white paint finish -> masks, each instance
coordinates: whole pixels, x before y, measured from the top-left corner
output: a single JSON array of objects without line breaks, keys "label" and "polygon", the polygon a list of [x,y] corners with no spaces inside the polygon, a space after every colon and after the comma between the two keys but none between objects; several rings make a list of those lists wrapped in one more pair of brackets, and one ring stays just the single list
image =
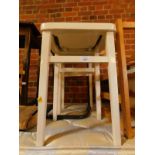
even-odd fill
[{"label": "white paint finish", "polygon": [[38,93],[41,98],[42,101],[38,104],[38,110],[37,127],[37,135],[36,146],[42,146],[44,143],[44,131],[46,123],[46,114],[47,102],[48,82],[49,66],[48,61],[50,49],[51,48],[50,45],[51,40],[50,37],[51,36],[50,32],[43,32],[42,35],[42,39],[41,56],[40,72],[39,85],[39,93]]},{"label": "white paint finish", "polygon": [[[101,94],[100,79],[100,64],[98,63],[96,64],[95,65],[95,84],[96,98],[96,106],[97,116],[97,120],[101,120],[102,119],[101,112]],[[100,54],[97,52],[96,52],[95,56],[98,55]]]},{"label": "white paint finish", "polygon": [[[61,101],[60,102],[62,111],[64,108],[64,103],[65,89],[65,78],[64,73],[61,73]],[[63,63],[62,65],[62,69],[64,67]]]},{"label": "white paint finish", "polygon": [[90,67],[92,68],[63,68],[59,71],[61,72],[65,72],[66,73],[70,72],[77,73],[77,72],[80,73],[78,72],[83,73],[93,73],[95,71],[94,68],[91,67],[92,65]]},{"label": "white paint finish", "polygon": [[[114,61],[110,61],[108,67],[109,84],[110,94],[110,102],[111,108],[112,124],[113,142],[113,143],[115,146],[119,146],[121,145],[121,141],[120,124],[120,115],[119,110],[118,93],[117,75],[116,64],[116,62]],[[114,36],[113,32],[107,32],[106,37],[106,48],[107,54],[109,57],[110,59],[111,57],[114,58],[115,56],[115,49],[114,40]]]},{"label": "white paint finish", "polygon": [[58,30],[60,33],[65,30],[70,30],[68,31],[74,30],[72,31],[81,30],[88,31],[89,33],[89,31],[93,32],[93,30],[98,32],[103,31],[115,31],[116,29],[115,24],[109,23],[88,23],[80,22],[82,23],[77,22],[79,23],[67,22],[68,23],[64,22],[49,22],[45,23],[42,23],[41,26],[41,31],[53,30],[52,31],[54,34],[54,31]]},{"label": "white paint finish", "polygon": [[[70,48],[71,45],[73,46],[75,46],[71,44],[74,44],[75,44],[75,41],[79,46],[81,43],[81,39],[79,39],[78,43],[75,39],[69,38],[68,37],[68,36],[60,34],[58,37],[62,36],[60,37],[62,37],[61,41],[62,39],[61,43],[62,41],[61,45],[59,42],[59,45],[64,49],[60,49],[57,45],[54,39],[54,36],[51,35],[51,46],[52,52],[56,54],[57,55],[62,55],[60,56],[65,55],[65,56],[68,55],[76,55],[76,56],[78,55],[81,56],[79,55],[83,56],[81,55],[85,56],[92,55],[94,54],[94,50],[89,51],[86,49],[90,48],[86,46],[85,48],[77,48],[79,49],[74,48]],[[87,41],[88,43],[86,44],[90,44],[91,45],[89,40],[85,40],[85,42]],[[67,44],[65,43],[67,39],[68,42],[70,42],[70,45],[69,43]],[[96,39],[96,38],[97,37],[93,38]],[[81,38],[80,36],[79,38]]]},{"label": "white paint finish", "polygon": [[[100,52],[104,51],[105,45],[105,33],[101,35],[102,34],[92,34],[92,32],[86,32],[88,33],[82,31],[80,34],[80,32],[71,34],[65,33],[66,34],[59,33],[61,34],[55,34],[55,36],[57,36],[60,48],[58,46],[56,43],[53,35],[51,36],[52,40],[51,45],[52,52],[59,55],[67,55],[74,56],[72,55],[81,56],[88,56],[92,55],[94,56],[96,49],[99,49]],[[96,30],[95,33],[97,33]],[[99,39],[101,40],[98,40]]]},{"label": "white paint finish", "polygon": [[58,104],[58,94],[59,86],[58,88],[59,84],[59,66],[58,65],[60,64],[54,64],[54,82],[53,97],[53,120],[55,120],[56,122],[57,118]]},{"label": "white paint finish", "polygon": [[[90,106],[92,110],[93,108],[93,83],[92,74],[90,74],[89,77],[89,96]],[[92,64],[90,62],[88,65],[89,68],[86,70],[91,70],[92,69],[94,73],[94,68],[92,68]]]},{"label": "white paint finish", "polygon": [[65,82],[64,84],[65,78],[64,74],[65,73],[61,72],[64,68],[64,64],[62,63],[61,62],[61,66],[59,70],[60,78],[59,77],[60,83],[60,104],[59,102],[60,106],[60,113],[62,109],[63,111],[64,107],[64,97],[65,93],[64,89],[66,88],[64,86]]},{"label": "white paint finish", "polygon": [[[39,87],[39,96],[41,96],[43,101],[43,105],[39,104],[38,109],[38,115],[37,138],[37,146],[42,146],[44,141],[44,133],[46,118],[47,91],[48,73],[48,63],[56,63],[54,66],[54,80],[53,103],[53,119],[57,121],[57,115],[59,111],[60,102],[64,99],[63,95],[64,84],[59,82],[64,81],[64,77],[59,76],[60,72],[59,73],[58,63],[95,63],[95,79],[96,97],[97,115],[97,119],[101,120],[101,98],[100,93],[101,95],[100,84],[100,70],[99,63],[105,63],[109,62],[108,73],[109,77],[111,106],[112,120],[113,142],[115,146],[120,146],[121,142],[120,131],[119,111],[118,98],[117,75],[116,70],[115,54],[114,41],[113,31],[115,31],[115,25],[113,24],[93,23],[89,25],[89,23],[81,23],[77,24],[73,23],[63,25],[59,23],[55,24],[57,27],[52,27],[54,23],[45,23],[42,28],[43,39],[42,44],[42,53],[41,63],[42,69],[41,69]],[[46,53],[50,51],[51,46],[55,46],[53,43],[52,36],[50,32],[59,34],[63,33],[65,34],[70,33],[76,33],[82,32],[87,35],[91,33],[98,34],[102,32],[102,35],[107,35],[106,39],[106,51],[108,56],[92,56],[86,55],[83,57],[82,49],[78,54],[81,54],[81,56],[50,56]],[[99,44],[93,51],[95,54],[95,51],[102,51],[101,48],[103,48],[102,44],[105,40],[102,38]],[[90,74],[84,72],[82,73],[73,73],[78,75],[83,74],[90,76]],[[73,74],[72,72],[68,73],[63,72],[64,76],[66,75]],[[56,52],[60,52],[60,50],[56,49],[58,47],[54,47]],[[104,33],[108,30],[112,32]],[[62,94],[57,94],[61,92]],[[79,43],[80,45],[80,40]],[[61,97],[61,101],[60,100]]]},{"label": "white paint finish", "polygon": [[72,72],[67,72],[69,73],[64,73],[64,76],[67,77],[71,77],[78,76],[76,77],[83,76],[89,76],[93,73],[80,73],[76,72],[78,73],[74,72],[76,73]]},{"label": "white paint finish", "polygon": [[81,56],[53,56],[55,57],[51,56],[49,59],[49,62],[52,63],[99,63],[108,62],[109,60],[107,56],[89,56],[89,59],[85,60],[86,61],[81,61]]},{"label": "white paint finish", "polygon": [[57,114],[58,116],[61,112],[61,81],[62,83],[61,78],[61,73],[60,72],[61,68],[61,64],[58,64],[58,86],[57,99],[58,97],[57,101],[58,99],[57,106]]},{"label": "white paint finish", "polygon": [[81,56],[80,58],[81,62],[88,62],[89,60],[89,56]]},{"label": "white paint finish", "polygon": [[70,49],[77,51],[77,50],[79,51],[81,49],[89,49],[87,50],[91,52],[94,50],[92,50],[95,45],[97,41],[100,37],[100,34],[88,32],[87,33],[80,31],[82,32],[76,33],[75,31],[71,33],[66,33],[54,34],[58,37],[59,43],[59,44],[63,50],[64,51],[70,51]]}]

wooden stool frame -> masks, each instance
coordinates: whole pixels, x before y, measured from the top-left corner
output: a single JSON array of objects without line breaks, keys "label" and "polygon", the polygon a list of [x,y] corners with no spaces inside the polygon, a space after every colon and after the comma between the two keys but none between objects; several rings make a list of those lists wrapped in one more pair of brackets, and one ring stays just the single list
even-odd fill
[{"label": "wooden stool frame", "polygon": [[[43,146],[44,144],[44,132],[46,124],[46,116],[48,85],[49,63],[53,63],[57,64],[62,63],[95,63],[96,65],[95,69],[97,73],[97,71],[99,62],[100,63],[108,63],[108,72],[110,92],[111,116],[112,114],[112,125],[113,145],[115,146],[119,146],[121,145],[120,122],[120,118],[118,98],[117,72],[116,69],[115,49],[114,38],[114,33],[116,29],[114,24],[104,23],[43,23],[41,26],[42,36],[41,59],[40,69],[39,90],[39,95],[38,114],[37,131],[37,135],[36,146]],[[107,55],[108,56],[56,56],[52,56],[50,52],[51,50],[52,34],[56,31],[62,31],[60,30],[71,31],[88,31],[92,32],[99,31],[104,33],[105,39],[105,48]],[[101,97],[100,95],[100,91],[97,86],[96,91],[97,96],[96,99],[96,103],[99,108],[100,104],[99,101]],[[58,68],[56,64],[55,67],[56,71],[54,83],[58,83]],[[56,93],[58,89],[53,95],[54,100],[56,101],[58,97]],[[99,85],[98,81],[99,77],[100,76],[96,76],[97,85]],[[57,89],[59,88],[55,88],[53,89]],[[55,104],[53,103],[53,105],[57,105]]]},{"label": "wooden stool frame", "polygon": [[[89,63],[88,66],[90,68],[70,68],[62,67],[65,65],[61,64],[54,64],[59,66],[55,66],[54,67],[54,78],[58,78],[58,79],[58,83],[55,83],[54,88],[57,88],[58,86],[58,94],[57,101],[55,100],[52,102],[54,103],[58,103],[56,105],[54,104],[53,111],[53,120],[57,120],[57,114],[58,116],[65,107],[64,104],[64,88],[65,84],[64,83],[64,79],[65,77],[76,76],[88,76],[89,78],[89,96],[90,106],[92,110],[93,108],[93,88],[92,73],[96,72],[95,71],[92,67],[92,64]],[[101,119],[99,115],[98,114],[98,119]],[[53,93],[54,94],[57,90],[54,90]],[[57,72],[57,68],[55,67],[58,67],[58,71]],[[56,74],[58,74],[58,77],[57,76]],[[56,109],[57,107],[57,111]]]}]

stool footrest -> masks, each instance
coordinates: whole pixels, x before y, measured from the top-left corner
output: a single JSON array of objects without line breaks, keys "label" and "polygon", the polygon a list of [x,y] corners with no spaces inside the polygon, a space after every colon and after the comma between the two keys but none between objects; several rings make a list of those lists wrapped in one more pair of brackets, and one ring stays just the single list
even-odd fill
[{"label": "stool footrest", "polygon": [[49,58],[49,62],[52,63],[105,63],[109,62],[109,60],[108,56],[52,56]]},{"label": "stool footrest", "polygon": [[64,68],[60,70],[60,72],[65,73],[94,73],[95,69],[94,71],[94,68]]}]

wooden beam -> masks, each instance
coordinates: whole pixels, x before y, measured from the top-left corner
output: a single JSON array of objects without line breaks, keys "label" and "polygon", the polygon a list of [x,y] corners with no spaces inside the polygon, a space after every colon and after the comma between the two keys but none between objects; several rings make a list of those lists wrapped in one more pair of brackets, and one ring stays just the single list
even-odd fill
[{"label": "wooden beam", "polygon": [[75,77],[85,76],[89,76],[93,73],[76,73],[71,72],[67,73],[64,73],[64,77],[74,77],[77,76]]},{"label": "wooden beam", "polygon": [[57,104],[59,104],[58,99],[58,94],[61,93],[57,91],[59,91],[59,64],[54,64],[54,83],[53,88],[54,86],[53,91],[53,120],[56,121],[57,119],[57,115],[58,107],[59,105]]},{"label": "wooden beam", "polygon": [[43,146],[44,144],[44,135],[46,123],[46,117],[47,103],[48,85],[49,66],[48,61],[49,56],[49,52],[51,48],[51,43],[50,45],[51,39],[51,34],[48,32],[42,32],[42,37],[41,60],[40,70],[39,87],[39,97],[40,101],[38,101],[38,108],[37,125],[36,146]]},{"label": "wooden beam", "polygon": [[106,56],[52,56],[49,58],[49,62],[52,63],[106,63],[110,61],[108,57]]},{"label": "wooden beam", "polygon": [[116,42],[117,51],[118,65],[119,77],[120,91],[122,100],[122,104],[121,104],[123,116],[124,128],[124,134],[129,138],[130,138],[134,135],[132,135],[131,120],[130,106],[129,93],[128,79],[127,74],[127,67],[125,51],[124,38],[124,36],[123,27],[127,28],[128,27],[133,27],[133,24],[126,22],[125,21],[123,25],[123,23],[121,19],[118,19],[116,23],[117,32],[116,37],[117,37]]},{"label": "wooden beam", "polygon": [[113,58],[113,61],[110,61],[108,65],[108,74],[109,82],[110,100],[111,114],[112,124],[112,128],[113,142],[114,146],[121,146],[121,143],[120,120],[119,103],[118,98],[118,89],[117,78],[117,74],[115,58],[115,49],[114,38],[114,34],[111,32],[107,32],[106,34],[105,43],[106,41],[105,47],[107,54],[107,56]]},{"label": "wooden beam", "polygon": [[100,64],[98,63],[99,64],[95,64],[95,85],[96,99],[96,106],[97,116],[97,120],[101,120],[102,119],[101,112],[101,93],[100,78]]},{"label": "wooden beam", "polygon": [[94,71],[94,68],[62,68],[60,71],[60,72],[67,73],[73,72],[76,73],[94,73],[95,69]]},{"label": "wooden beam", "polygon": [[[66,56],[70,56],[68,55],[76,56],[80,55],[79,56],[94,55],[94,51],[83,51],[85,50],[81,51],[64,51],[56,50],[53,52],[57,54],[57,55]],[[55,50],[56,47],[56,46],[53,45]]]},{"label": "wooden beam", "polygon": [[65,31],[66,32],[73,32],[71,31],[76,30],[76,32],[81,31],[79,30],[86,32],[84,33],[89,32],[91,31],[91,32],[95,31],[100,32],[105,32],[109,31],[110,32],[114,32],[115,30],[115,25],[111,23],[78,23],[80,22],[75,23],[71,22],[72,23],[58,22],[50,22],[52,23],[48,22],[50,23],[45,23],[41,24],[41,31],[52,31],[53,35],[56,32],[60,34]]}]

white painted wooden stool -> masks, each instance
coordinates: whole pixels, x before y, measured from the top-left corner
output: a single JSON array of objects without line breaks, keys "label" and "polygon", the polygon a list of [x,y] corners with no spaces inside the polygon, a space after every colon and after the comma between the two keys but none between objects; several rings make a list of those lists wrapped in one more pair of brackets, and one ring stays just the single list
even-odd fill
[{"label": "white painted wooden stool", "polygon": [[[57,120],[57,115],[61,114],[61,111],[65,108],[64,103],[64,89],[65,85],[64,83],[65,77],[80,76],[89,76],[89,96],[90,106],[92,110],[93,108],[93,89],[92,72],[93,74],[95,70],[92,68],[92,64],[88,64],[88,67],[86,68],[70,68],[62,67],[65,65],[61,64],[55,64],[54,69],[54,81],[56,80],[56,82],[54,82],[54,88],[53,94],[57,94],[57,98],[56,96],[53,100],[54,105],[53,103],[53,120]],[[96,118],[101,119],[101,115]]]},{"label": "white painted wooden stool", "polygon": [[[86,63],[95,64],[95,77],[97,114],[97,119],[100,119],[101,115],[101,108],[100,85],[100,72],[99,63],[108,63],[109,89],[110,87],[110,101],[111,107],[112,125],[113,143],[116,147],[121,145],[120,124],[119,108],[118,97],[117,74],[116,69],[115,48],[114,43],[114,39],[115,25],[110,23],[44,23],[41,25],[42,37],[41,60],[40,70],[39,89],[38,119],[37,126],[37,138],[36,145],[40,146],[44,145],[44,133],[46,122],[47,95],[48,85],[49,64],[54,63],[54,84],[53,105],[55,118],[60,108],[56,106],[60,106],[61,98],[59,93],[61,88],[62,83],[60,83],[61,79],[60,73],[67,72],[64,67],[61,70],[61,64],[66,63]],[[99,54],[102,50],[106,50],[106,56],[99,56]],[[51,53],[51,49],[55,53],[54,57]],[[92,68],[88,68],[84,71],[88,72]],[[74,40],[73,44],[70,40]],[[88,46],[89,48],[84,49]]]}]

